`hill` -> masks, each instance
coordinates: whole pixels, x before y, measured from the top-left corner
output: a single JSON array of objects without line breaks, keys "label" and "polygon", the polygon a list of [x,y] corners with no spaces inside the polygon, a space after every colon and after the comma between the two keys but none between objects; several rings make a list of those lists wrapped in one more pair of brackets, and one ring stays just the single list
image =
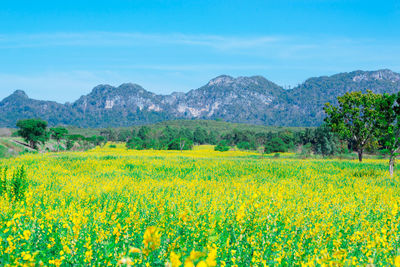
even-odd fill
[{"label": "hill", "polygon": [[358,71],[311,78],[291,90],[286,90],[274,83],[261,76],[243,77],[234,78],[226,75],[216,77],[200,88],[191,90],[186,93],[174,93],[167,95],[158,95],[148,91],[136,84],[128,83],[115,87],[108,85],[98,85],[87,95],[81,97],[71,104],[62,104],[51,101],[46,101],[30,99],[23,91],[18,90],[0,102],[0,127],[14,127],[17,120],[25,118],[39,117],[48,121],[50,125],[71,125],[82,127],[104,128],[109,127],[123,127],[153,123],[176,119],[200,119],[213,120],[218,119],[230,122],[277,126],[317,126],[322,123],[324,116],[322,108],[326,102],[336,102],[337,97],[351,91],[365,91],[369,89],[377,93],[392,93],[400,91],[400,74],[386,69],[374,71]]}]

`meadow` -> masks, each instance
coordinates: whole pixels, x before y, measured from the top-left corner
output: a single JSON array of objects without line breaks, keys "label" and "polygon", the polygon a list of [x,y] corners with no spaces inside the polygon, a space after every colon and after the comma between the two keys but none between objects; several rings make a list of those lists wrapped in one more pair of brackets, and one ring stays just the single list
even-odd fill
[{"label": "meadow", "polygon": [[[107,145],[84,152],[67,152],[36,154],[28,154],[0,161],[0,170],[3,188],[0,198],[0,265],[30,265],[59,266],[81,265],[184,266],[265,266],[282,265],[286,266],[361,265],[374,264],[378,266],[400,264],[399,199],[400,193],[398,176],[389,177],[386,160],[367,159],[362,163],[352,160],[326,159],[299,159],[288,155],[261,158],[259,154],[239,151],[216,152],[209,146],[195,147],[194,151],[143,151],[127,150],[121,145]],[[11,194],[12,176],[24,165],[27,187],[24,196],[17,199]]]}]

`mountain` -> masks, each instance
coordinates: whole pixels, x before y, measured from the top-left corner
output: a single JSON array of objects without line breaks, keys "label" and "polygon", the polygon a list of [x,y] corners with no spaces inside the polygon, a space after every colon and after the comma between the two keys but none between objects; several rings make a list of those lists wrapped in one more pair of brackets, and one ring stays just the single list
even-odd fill
[{"label": "mountain", "polygon": [[222,119],[229,122],[249,123],[267,125],[294,126],[316,126],[322,123],[324,116],[323,107],[326,102],[336,103],[336,98],[346,92],[371,90],[377,93],[394,93],[400,91],[400,74],[385,69],[376,71],[356,71],[326,76],[310,78],[295,88],[287,90],[261,76],[243,77],[234,78],[226,75],[216,77],[200,88],[191,90],[186,93],[174,93],[167,95],[158,95],[148,91],[136,84],[128,83],[115,87],[108,85],[98,85],[87,95],[81,97],[73,103],[62,104],[52,101],[45,101],[30,99],[23,91],[18,90],[0,102],[0,127],[15,127],[16,121],[25,118],[39,117],[48,121],[50,125],[64,124],[85,127],[108,127],[127,126],[157,122],[178,118],[195,119]]},{"label": "mountain", "polygon": [[358,91],[366,92],[367,90],[371,90],[375,93],[395,93],[400,91],[400,74],[387,69],[375,71],[355,71],[348,73],[342,73],[329,76],[316,77],[308,79],[303,83],[296,87],[288,91],[289,101],[297,110],[297,114],[293,114],[293,119],[298,118],[297,122],[301,125],[308,125],[315,126],[320,124],[324,117],[323,107],[326,102],[337,103],[337,97],[342,95],[347,92]]}]

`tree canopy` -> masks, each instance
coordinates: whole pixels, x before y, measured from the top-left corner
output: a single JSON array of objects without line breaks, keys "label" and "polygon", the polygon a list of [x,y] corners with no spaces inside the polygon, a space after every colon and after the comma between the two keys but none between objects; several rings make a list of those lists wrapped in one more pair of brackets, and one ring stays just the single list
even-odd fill
[{"label": "tree canopy", "polygon": [[16,123],[17,127],[19,128],[18,133],[20,136],[24,138],[27,143],[34,149],[37,149],[37,145],[40,143],[45,143],[49,138],[49,134],[47,130],[47,122],[40,119],[24,119],[26,120],[21,120]]},{"label": "tree canopy", "polygon": [[334,106],[329,103],[326,104],[324,109],[327,115],[325,122],[330,126],[333,131],[338,133],[341,137],[350,141],[353,143],[358,154],[359,161],[361,162],[362,160],[365,147],[371,138],[377,135],[379,128],[378,126],[379,122],[379,106],[382,99],[382,95],[372,93],[371,91],[367,91],[367,93],[357,92],[346,93],[345,95],[338,97],[338,106]]}]

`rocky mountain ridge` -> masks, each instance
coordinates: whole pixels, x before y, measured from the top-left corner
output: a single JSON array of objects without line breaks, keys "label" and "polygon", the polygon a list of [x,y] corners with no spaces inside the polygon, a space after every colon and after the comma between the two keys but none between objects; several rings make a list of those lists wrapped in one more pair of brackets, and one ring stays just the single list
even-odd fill
[{"label": "rocky mountain ridge", "polygon": [[98,85],[87,95],[82,96],[73,103],[62,104],[52,101],[46,101],[30,99],[23,91],[18,90],[0,102],[0,127],[14,127],[17,120],[25,118],[39,117],[48,121],[50,125],[64,124],[85,127],[109,127],[126,126],[158,122],[165,120],[181,118],[190,119],[220,119],[231,122],[247,123],[282,126],[315,126],[321,124],[324,118],[323,105],[327,102],[335,103],[338,96],[350,91],[365,91],[369,89],[377,93],[394,93],[400,91],[400,74],[385,69],[376,71],[358,71],[311,78],[293,89],[287,90],[261,76],[243,77],[236,78],[226,75],[216,77],[200,88],[191,90],[186,93],[174,93],[167,95],[159,95],[148,91],[136,84],[128,83],[115,87],[108,85]]}]

